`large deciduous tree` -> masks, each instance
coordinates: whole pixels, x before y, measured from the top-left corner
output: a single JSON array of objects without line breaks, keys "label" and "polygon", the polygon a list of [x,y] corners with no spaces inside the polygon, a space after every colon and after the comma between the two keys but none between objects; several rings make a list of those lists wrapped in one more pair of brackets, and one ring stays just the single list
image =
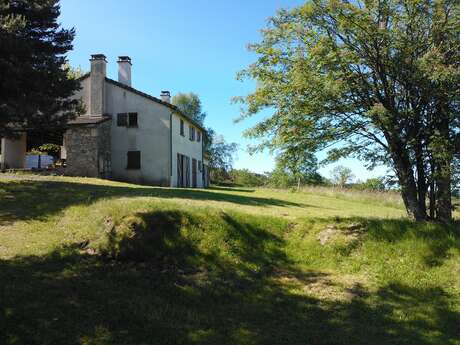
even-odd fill
[{"label": "large deciduous tree", "polygon": [[191,92],[189,93],[179,93],[175,95],[172,99],[172,103],[176,106],[185,114],[194,120],[202,126],[206,117],[206,113],[202,109],[202,105],[201,100],[197,94]]},{"label": "large deciduous tree", "polygon": [[45,130],[62,127],[68,120],[80,113],[82,109],[80,101],[69,98],[81,87],[77,79],[70,76],[69,68],[66,64],[66,53],[72,49],[72,43],[75,33],[74,29],[68,30],[60,27],[57,21],[60,13],[60,8],[57,0],[0,0],[0,136],[14,136],[16,129],[31,128],[37,130]]},{"label": "large deciduous tree", "polygon": [[240,78],[250,77],[258,82],[255,92],[239,99],[246,105],[243,117],[253,115],[265,108],[274,109],[273,114],[247,132],[249,136],[266,137],[262,147],[276,148],[292,144],[302,150],[313,152],[328,149],[330,161],[351,155],[365,160],[372,164],[388,164],[393,168],[399,181],[403,200],[409,215],[417,220],[436,219],[449,222],[452,217],[451,184],[455,157],[460,153],[460,4],[458,0],[309,0],[301,7],[281,11],[271,19],[260,43],[250,45],[250,49],[258,54],[258,60],[241,73]]}]

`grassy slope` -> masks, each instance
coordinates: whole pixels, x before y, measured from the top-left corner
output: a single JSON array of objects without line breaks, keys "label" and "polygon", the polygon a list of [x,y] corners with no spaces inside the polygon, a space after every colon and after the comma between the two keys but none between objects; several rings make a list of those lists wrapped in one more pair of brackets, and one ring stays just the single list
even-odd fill
[{"label": "grassy slope", "polygon": [[[91,179],[47,178],[0,180],[0,344],[17,344],[460,344],[460,234],[458,223],[450,228],[432,224],[416,225],[406,220],[399,202],[393,195],[350,194],[318,189],[295,193],[267,190],[180,190],[155,188]],[[338,237],[323,246],[317,240],[318,234],[330,225],[340,229]]]}]

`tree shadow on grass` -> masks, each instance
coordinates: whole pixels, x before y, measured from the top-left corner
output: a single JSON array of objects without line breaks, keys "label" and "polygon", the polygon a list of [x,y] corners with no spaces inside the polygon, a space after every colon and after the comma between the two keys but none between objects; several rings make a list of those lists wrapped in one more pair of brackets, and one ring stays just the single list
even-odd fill
[{"label": "tree shadow on grass", "polygon": [[265,198],[219,192],[220,190],[184,189],[138,186],[131,187],[64,182],[58,181],[21,180],[9,182],[0,182],[0,225],[18,220],[39,219],[52,215],[72,205],[90,204],[104,198],[124,197],[128,198],[141,197],[157,197],[165,199],[172,198],[225,202],[239,205],[265,207],[274,206],[303,207],[308,205],[272,198]]},{"label": "tree shadow on grass", "polygon": [[[142,213],[107,232],[106,247],[102,246],[101,255],[89,255],[77,249],[77,245],[64,248],[44,256],[17,257],[0,263],[0,344],[262,344],[415,344],[419,345],[438,344],[449,345],[458,344],[460,315],[451,305],[452,298],[441,288],[418,289],[398,284],[383,286],[376,293],[359,294],[349,301],[325,300],[299,293],[298,284],[308,285],[326,277],[328,273],[316,271],[298,271],[284,254],[284,240],[256,222],[239,219],[226,213],[219,215],[219,236],[227,247],[225,251],[206,246],[193,235],[203,220],[202,216],[180,211],[158,211],[151,213]],[[279,279],[281,275],[294,279]]]},{"label": "tree shadow on grass", "polygon": [[247,188],[226,187],[221,186],[217,186],[213,185],[214,186],[209,187],[209,189],[214,190],[224,191],[233,192],[240,192],[251,193],[255,192],[255,189]]}]

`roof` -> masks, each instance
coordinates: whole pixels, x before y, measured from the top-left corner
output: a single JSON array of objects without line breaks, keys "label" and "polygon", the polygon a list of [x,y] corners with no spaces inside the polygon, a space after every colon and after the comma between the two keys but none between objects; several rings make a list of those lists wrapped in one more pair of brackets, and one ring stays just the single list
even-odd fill
[{"label": "roof", "polygon": [[160,104],[161,104],[169,108],[203,131],[205,133],[207,132],[206,131],[204,127],[194,120],[188,116],[183,113],[179,108],[172,104],[167,102],[165,102],[160,99],[145,93],[134,88],[114,80],[106,77],[106,81],[110,83],[126,90],[134,93],[148,99]]},{"label": "roof", "polygon": [[85,125],[98,124],[107,121],[111,119],[111,116],[105,115],[96,117],[92,117],[87,115],[85,116],[79,116],[72,120],[68,121],[68,125]]}]

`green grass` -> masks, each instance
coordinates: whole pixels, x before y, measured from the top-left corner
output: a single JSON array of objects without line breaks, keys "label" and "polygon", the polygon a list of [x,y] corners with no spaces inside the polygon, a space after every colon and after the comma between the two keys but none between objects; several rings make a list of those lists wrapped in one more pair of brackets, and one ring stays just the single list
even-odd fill
[{"label": "green grass", "polygon": [[[262,189],[240,189],[218,188],[199,190],[157,188],[94,179],[32,176],[24,175],[9,179],[0,179],[0,344],[362,344],[460,344],[460,225],[416,224],[407,220],[398,196],[391,194],[353,193],[323,189],[307,189],[299,193]],[[322,246],[318,239],[326,230],[331,229],[333,236]]]}]

